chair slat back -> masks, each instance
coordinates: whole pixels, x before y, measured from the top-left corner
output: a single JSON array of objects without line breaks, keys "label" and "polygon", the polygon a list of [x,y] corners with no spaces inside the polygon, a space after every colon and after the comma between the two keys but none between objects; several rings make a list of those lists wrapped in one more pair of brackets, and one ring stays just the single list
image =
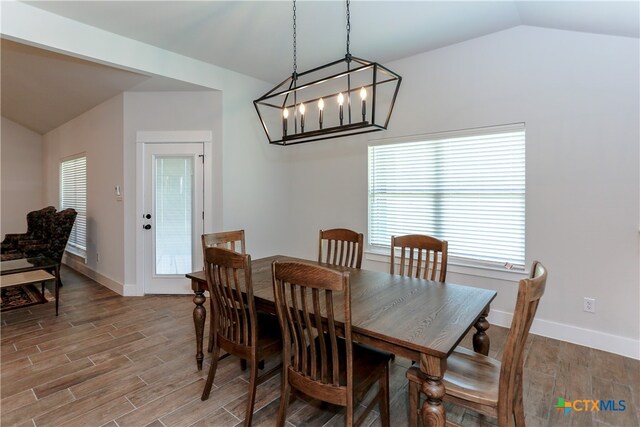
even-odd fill
[{"label": "chair slat back", "polygon": [[256,323],[257,315],[253,297],[253,291],[251,279],[251,262],[250,255],[245,255],[226,249],[215,247],[205,248],[205,269],[208,285],[217,309],[210,315],[215,316],[214,321],[218,338],[241,347],[255,347],[257,336],[257,327]]},{"label": "chair slat back", "polygon": [[361,268],[363,249],[363,234],[348,229],[340,228],[327,230],[320,230],[319,235],[319,243],[318,262],[329,263],[327,264],[356,268]]},{"label": "chair slat back", "polygon": [[[275,302],[284,341],[283,369],[288,369],[290,382],[307,395],[332,403],[345,406],[352,393],[352,353],[349,272],[340,272],[319,266],[294,262],[274,262],[272,268]],[[346,366],[340,366],[338,339],[340,335],[335,319],[336,311],[342,303],[344,310],[344,335],[346,343],[346,358],[341,359]],[[340,383],[341,372],[346,372],[346,384]],[[336,300],[337,293],[341,293],[343,297]]]},{"label": "chair slat back", "polygon": [[390,273],[395,275],[396,253],[396,248],[400,248],[399,273],[401,275],[443,282],[446,281],[448,249],[448,242],[424,235],[405,235],[403,236],[392,236],[391,241],[391,258]]},{"label": "chair slat back", "polygon": [[204,234],[202,236],[203,253],[206,248],[211,247],[219,247],[231,250],[242,254],[246,254],[244,230],[237,230],[233,231],[229,231]]},{"label": "chair slat back", "polygon": [[510,418],[513,399],[517,396],[517,387],[521,387],[525,344],[541,298],[544,294],[547,277],[547,270],[540,262],[535,261],[532,266],[530,278],[520,280],[517,298],[511,327],[505,343],[500,373],[499,396],[499,401],[505,403],[498,408],[498,425],[508,425],[504,422]]}]

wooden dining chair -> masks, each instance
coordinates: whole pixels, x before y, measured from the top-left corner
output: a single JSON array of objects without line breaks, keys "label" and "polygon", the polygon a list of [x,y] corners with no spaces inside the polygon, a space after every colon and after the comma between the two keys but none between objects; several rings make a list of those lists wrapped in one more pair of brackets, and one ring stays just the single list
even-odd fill
[{"label": "wooden dining chair", "polygon": [[258,362],[282,351],[282,342],[278,320],[276,316],[261,313],[256,310],[251,277],[251,262],[250,255],[245,255],[226,249],[214,247],[205,249],[205,268],[208,286],[211,291],[216,307],[212,314],[215,332],[214,345],[210,368],[201,399],[207,401],[215,377],[220,349],[250,362],[250,373],[249,390],[244,425],[249,427],[251,423],[257,385],[272,377],[279,370],[281,364],[258,377]]},{"label": "wooden dining chair", "polygon": [[422,235],[391,236],[391,256],[390,273],[394,275],[396,260],[396,248],[400,248],[399,273],[401,275],[443,282],[446,281],[448,249],[448,242],[430,236]]},{"label": "wooden dining chair", "polygon": [[319,241],[318,262],[354,268],[361,268],[363,251],[363,234],[348,229],[340,228],[319,231]]},{"label": "wooden dining chair", "polygon": [[[227,231],[203,234],[201,237],[203,250],[203,260],[206,248],[213,247],[219,247],[228,249],[242,254],[246,254],[245,241],[245,235],[244,230],[236,230],[234,231]],[[210,325],[209,332],[208,351],[211,352],[213,348],[214,335],[213,320],[213,316],[210,316]],[[209,298],[210,313],[213,313],[214,307],[214,303],[212,298]],[[243,370],[246,369],[246,362],[241,362]]]},{"label": "wooden dining chair", "polygon": [[[352,342],[351,325],[351,304],[348,272],[342,272],[319,266],[294,262],[276,262],[272,263],[272,272],[275,303],[284,341],[282,390],[277,422],[278,426],[284,426],[291,388],[321,401],[346,407],[346,426],[354,426],[354,406],[377,381],[379,388],[377,394],[367,409],[359,418],[356,424],[360,423],[370,411],[375,401],[379,402],[382,425],[389,426],[389,366],[390,354]],[[342,309],[344,322],[336,319]],[[343,331],[343,338],[338,335]]]},{"label": "wooden dining chair", "polygon": [[[446,394],[444,400],[467,408],[489,417],[497,418],[498,426],[511,426],[513,417],[516,426],[525,426],[522,383],[524,352],[527,337],[546,284],[547,272],[544,266],[537,261],[533,263],[530,278],[520,280],[517,298],[511,327],[506,339],[502,358],[502,362],[461,347],[457,348],[447,359],[447,368],[443,380]],[[419,391],[426,379],[418,367],[414,366],[408,370],[406,375],[409,380],[410,426],[415,427],[418,423]]]}]

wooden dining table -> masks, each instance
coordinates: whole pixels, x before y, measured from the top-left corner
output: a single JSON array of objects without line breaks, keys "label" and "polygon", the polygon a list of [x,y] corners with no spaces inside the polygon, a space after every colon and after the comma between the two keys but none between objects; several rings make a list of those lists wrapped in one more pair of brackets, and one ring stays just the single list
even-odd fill
[{"label": "wooden dining table", "polygon": [[[485,355],[489,352],[490,341],[486,331],[490,326],[487,320],[490,304],[497,294],[495,291],[443,282],[439,282],[359,269],[332,267],[350,274],[352,318],[352,332],[354,340],[414,361],[419,361],[419,365],[427,380],[423,384],[422,391],[427,397],[421,408],[424,425],[444,426],[447,420],[442,400],[445,395],[445,389],[442,381],[447,365],[447,358],[472,326],[476,329],[473,339],[474,350]],[[255,302],[258,308],[275,314],[275,307],[272,283],[271,266],[274,261],[295,261],[318,265],[332,266],[312,261],[277,255],[252,261],[252,278]],[[196,358],[198,369],[202,369],[203,355],[203,337],[206,315],[204,292],[208,290],[206,278],[202,270],[185,275],[192,280],[195,307],[193,312],[197,349]]]}]

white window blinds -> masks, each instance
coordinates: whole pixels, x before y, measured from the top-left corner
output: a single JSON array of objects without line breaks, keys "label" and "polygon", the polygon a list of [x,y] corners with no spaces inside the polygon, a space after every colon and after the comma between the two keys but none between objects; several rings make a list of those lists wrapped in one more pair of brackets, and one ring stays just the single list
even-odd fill
[{"label": "white window blinds", "polygon": [[373,247],[390,247],[391,235],[418,234],[431,235],[449,242],[449,255],[452,259],[459,258],[480,264],[523,267],[525,260],[525,137],[524,124],[520,124],[415,137],[398,142],[369,146],[369,244]]},{"label": "white window blinds", "polygon": [[87,184],[86,175],[86,157],[82,156],[67,160],[61,161],[61,183],[60,187],[61,209],[72,208],[76,210],[77,214],[71,234],[67,244],[86,252],[86,188]]}]

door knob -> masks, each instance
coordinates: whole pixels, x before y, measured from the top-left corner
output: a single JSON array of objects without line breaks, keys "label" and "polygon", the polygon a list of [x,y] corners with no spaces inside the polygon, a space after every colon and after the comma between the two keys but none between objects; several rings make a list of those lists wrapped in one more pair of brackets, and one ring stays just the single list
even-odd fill
[{"label": "door knob", "polygon": [[147,219],[151,219],[151,214],[146,214],[144,217]]},{"label": "door knob", "polygon": [[146,230],[147,230],[151,229],[151,225],[149,224],[147,224],[142,227]]}]

